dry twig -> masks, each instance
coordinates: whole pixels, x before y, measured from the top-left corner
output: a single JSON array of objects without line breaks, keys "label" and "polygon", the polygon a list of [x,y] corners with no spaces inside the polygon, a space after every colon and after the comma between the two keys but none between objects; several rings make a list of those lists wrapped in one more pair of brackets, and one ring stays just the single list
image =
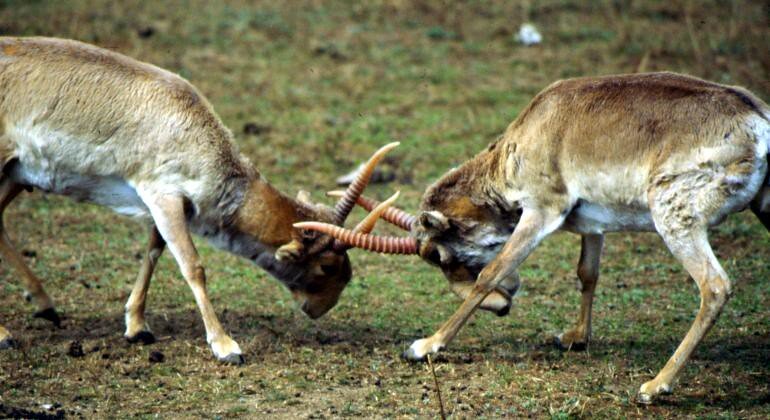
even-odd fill
[{"label": "dry twig", "polygon": [[446,416],[442,397],[439,384],[431,358],[430,354],[427,355],[427,360],[434,380],[435,388],[439,404],[441,418],[444,420],[446,419]]}]

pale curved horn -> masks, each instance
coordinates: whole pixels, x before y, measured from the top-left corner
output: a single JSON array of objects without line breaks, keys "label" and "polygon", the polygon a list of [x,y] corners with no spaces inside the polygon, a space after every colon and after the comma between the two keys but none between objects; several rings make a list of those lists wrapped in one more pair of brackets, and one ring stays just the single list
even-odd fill
[{"label": "pale curved horn", "polygon": [[353,230],[355,232],[365,233],[366,234],[371,233],[374,228],[376,223],[385,211],[387,211],[400,195],[400,191],[397,191],[395,194],[383,202],[378,204]]},{"label": "pale curved horn", "polygon": [[335,206],[333,220],[336,225],[342,225],[347,217],[350,213],[358,198],[364,190],[367,185],[376,166],[386,153],[399,145],[399,142],[394,142],[381,147],[378,151],[374,153],[365,166],[358,174],[355,179],[350,185]]},{"label": "pale curved horn", "polygon": [[[416,222],[417,218],[403,210],[393,206],[386,208],[380,217],[388,222],[406,231],[410,231]],[[357,204],[369,212],[370,212],[381,203],[376,200],[360,195],[355,202]],[[326,194],[333,197],[342,197],[345,191],[331,191]]]},{"label": "pale curved horn", "polygon": [[416,239],[411,237],[402,237],[380,236],[355,232],[332,224],[317,222],[300,222],[293,224],[294,227],[303,229],[314,230],[332,237],[347,245],[366,250],[380,253],[393,254],[418,254],[418,244]]}]

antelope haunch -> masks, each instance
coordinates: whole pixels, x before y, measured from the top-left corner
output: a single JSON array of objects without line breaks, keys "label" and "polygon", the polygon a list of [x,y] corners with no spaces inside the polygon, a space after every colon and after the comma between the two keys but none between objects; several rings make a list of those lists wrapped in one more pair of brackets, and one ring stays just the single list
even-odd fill
[{"label": "antelope haunch", "polygon": [[[581,310],[575,327],[556,338],[563,348],[585,348],[591,335],[591,307],[598,274],[604,233],[616,231],[656,231],[700,288],[701,305],[691,329],[659,374],[640,388],[637,400],[647,404],[660,394],[671,392],[675,379],[701,339],[713,325],[732,292],[732,284],[709,246],[707,229],[725,219],[728,214],[750,208],[770,231],[770,181],[767,175],[770,150],[770,107],[747,91],[669,72],[574,79],[557,82],[538,94],[494,144],[432,185],[423,196],[420,217],[408,226],[412,233],[406,246],[443,270],[456,292],[466,299],[457,311],[433,336],[413,342],[404,357],[418,360],[447,346],[478,305],[505,314],[519,283],[517,268],[545,237],[560,228],[583,236],[578,275],[582,283]],[[394,239],[356,234],[356,244],[386,243]],[[310,228],[332,233],[329,226],[311,224]],[[364,197],[357,201],[366,206]]]},{"label": "antelope haunch", "polygon": [[[107,50],[74,41],[40,38],[0,38],[0,221],[6,206],[24,189],[33,188],[107,206],[120,213],[150,221],[150,240],[142,267],[126,306],[126,338],[130,341],[152,342],[154,338],[144,318],[145,301],[154,265],[167,245],[194,295],[204,321],[207,340],[217,358],[230,363],[242,363],[241,348],[224,331],[207,296],[205,272],[190,235],[197,233],[219,247],[253,261],[287,286],[305,313],[315,319],[333,308],[352,274],[346,251],[330,237],[292,228],[294,222],[319,219],[341,225],[364,187],[374,165],[394,144],[388,145],[373,156],[367,168],[334,210],[310,203],[305,193],[292,200],[272,187],[236,148],[231,135],[203,96],[191,84],[175,74]],[[37,314],[59,324],[59,318],[48,295],[11,244],[0,222],[0,256],[16,270],[39,309]],[[13,346],[14,341],[9,331],[0,326],[0,348]]]}]

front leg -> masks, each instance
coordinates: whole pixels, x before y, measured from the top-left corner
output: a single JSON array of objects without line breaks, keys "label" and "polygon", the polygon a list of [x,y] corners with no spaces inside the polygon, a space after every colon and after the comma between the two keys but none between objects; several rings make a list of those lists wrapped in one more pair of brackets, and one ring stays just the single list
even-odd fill
[{"label": "front leg", "polygon": [[546,236],[558,228],[565,218],[559,213],[551,214],[538,210],[526,209],[522,214],[521,218],[513,233],[506,243],[502,251],[482,270],[477,279],[473,289],[460,307],[440,329],[430,337],[415,341],[404,354],[405,358],[411,360],[422,360],[428,353],[436,353],[450,342],[487,295],[505,279],[515,273],[518,267]]},{"label": "front leg", "polygon": [[242,364],[243,360],[240,347],[222,328],[207,294],[205,272],[189,232],[185,215],[183,198],[175,195],[155,195],[140,192],[140,195],[149,208],[158,230],[179,265],[184,277],[192,291],[202,316],[206,332],[207,341],[216,357],[221,361],[233,364]]},{"label": "front leg", "polygon": [[555,344],[563,350],[581,351],[586,349],[590,339],[591,329],[592,304],[599,273],[600,257],[603,245],[603,235],[583,235],[581,243],[581,253],[578,265],[578,276],[582,284],[581,306],[578,320],[576,326],[570,330],[554,338]]}]

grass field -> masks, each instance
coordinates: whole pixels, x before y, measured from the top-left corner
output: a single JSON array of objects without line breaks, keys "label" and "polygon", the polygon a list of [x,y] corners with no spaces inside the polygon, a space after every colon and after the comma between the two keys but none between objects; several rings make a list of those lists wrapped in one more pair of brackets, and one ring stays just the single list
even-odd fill
[{"label": "grass field", "polygon": [[[770,98],[770,4],[759,1],[609,1],[445,2],[390,0],[358,2],[291,1],[165,2],[68,1],[62,2],[0,0],[0,35],[43,35],[74,38],[109,48],[180,73],[205,93],[233,133],[240,147],[272,183],[291,195],[303,187],[320,202],[338,175],[351,169],[380,145],[397,139],[394,182],[370,187],[369,194],[382,198],[400,188],[402,207],[416,211],[423,189],[447,170],[474,155],[494,139],[541,88],[563,77],[660,70],[678,71],[749,88],[767,102]],[[388,257],[351,251],[355,275],[337,307],[317,322],[304,318],[280,284],[252,265],[198,242],[207,269],[211,295],[223,323],[244,350],[247,364],[237,368],[216,363],[205,343],[202,323],[190,292],[167,253],[161,260],[150,291],[148,319],[160,341],[150,346],[130,345],[123,340],[123,307],[133,283],[147,236],[144,226],[103,209],[36,192],[19,198],[6,214],[6,225],[65,317],[63,330],[31,317],[34,307],[22,299],[22,287],[6,264],[0,264],[0,320],[22,343],[21,351],[0,351],[0,417],[16,413],[96,417],[400,417],[436,417],[440,413],[429,367],[404,362],[398,356],[413,340],[430,333],[460,305],[437,270],[413,257]],[[507,318],[479,312],[434,364],[448,414],[454,417],[697,417],[768,418],[770,409],[770,236],[749,212],[733,216],[711,233],[712,245],[735,284],[734,297],[685,370],[674,394],[649,407],[634,404],[637,387],[654,376],[682,339],[698,308],[698,289],[654,234],[610,234],[607,238],[594,312],[593,340],[588,352],[561,352],[551,345],[552,336],[574,324],[579,304],[576,270],[580,238],[569,234],[554,234],[528,260],[521,271],[524,286]],[[530,21],[543,32],[543,45],[521,47],[513,38],[521,23]],[[81,342],[86,355],[71,358],[67,350],[75,339]],[[149,362],[151,352],[162,352],[164,362]],[[249,122],[259,129],[243,131]]]}]

